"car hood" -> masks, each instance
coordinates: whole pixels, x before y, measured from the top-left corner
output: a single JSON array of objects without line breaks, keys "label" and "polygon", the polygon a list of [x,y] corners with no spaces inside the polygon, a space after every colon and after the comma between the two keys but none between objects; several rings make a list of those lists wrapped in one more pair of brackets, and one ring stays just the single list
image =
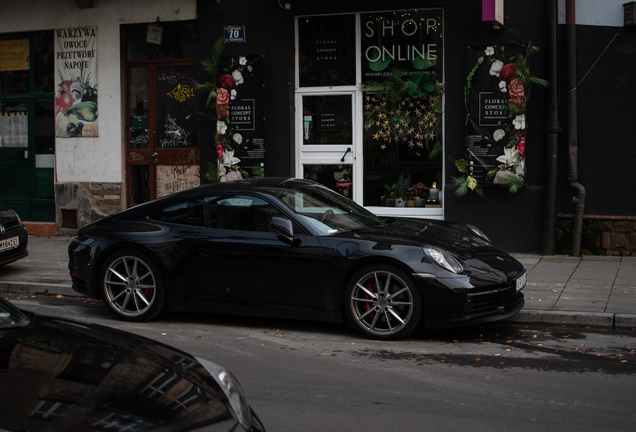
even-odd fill
[{"label": "car hood", "polygon": [[467,225],[452,222],[421,219],[399,218],[391,218],[382,226],[374,227],[343,234],[365,240],[420,247],[428,245],[446,250],[461,260],[471,277],[475,277],[489,273],[496,273],[508,279],[519,276],[524,270],[523,265],[513,257],[472,232]]},{"label": "car hood", "polygon": [[0,333],[0,381],[3,391],[0,407],[0,427],[4,430],[85,430],[108,426],[129,426],[131,430],[139,431],[160,428],[164,430],[188,430],[214,424],[215,430],[240,430],[230,408],[224,392],[203,365],[195,358],[183,352],[151,340],[109,328],[42,316],[34,316],[22,327],[1,328]]}]

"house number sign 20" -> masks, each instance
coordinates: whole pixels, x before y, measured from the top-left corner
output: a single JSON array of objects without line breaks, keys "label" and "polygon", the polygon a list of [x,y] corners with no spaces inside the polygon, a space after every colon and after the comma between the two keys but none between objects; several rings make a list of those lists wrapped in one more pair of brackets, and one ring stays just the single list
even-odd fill
[{"label": "house number sign 20", "polygon": [[224,40],[226,43],[231,42],[245,42],[245,26],[244,25],[240,26],[226,26],[224,29]]}]

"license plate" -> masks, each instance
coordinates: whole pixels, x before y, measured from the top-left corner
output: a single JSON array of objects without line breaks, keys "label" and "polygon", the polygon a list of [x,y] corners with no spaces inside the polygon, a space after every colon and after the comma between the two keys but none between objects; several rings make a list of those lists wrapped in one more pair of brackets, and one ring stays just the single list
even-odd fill
[{"label": "license plate", "polygon": [[19,246],[19,237],[16,236],[11,238],[0,241],[0,251],[1,251],[14,248],[18,246]]},{"label": "license plate", "polygon": [[516,290],[517,292],[521,290],[525,287],[527,280],[527,272],[523,271],[525,272],[516,280]]}]

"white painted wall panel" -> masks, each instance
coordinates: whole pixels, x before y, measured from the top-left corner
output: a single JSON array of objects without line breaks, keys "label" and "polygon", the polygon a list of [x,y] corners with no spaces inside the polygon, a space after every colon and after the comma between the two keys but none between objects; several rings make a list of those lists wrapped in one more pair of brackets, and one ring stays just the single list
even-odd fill
[{"label": "white painted wall panel", "polygon": [[122,182],[124,175],[122,167],[123,114],[121,104],[122,92],[119,29],[121,24],[145,22],[168,21],[196,19],[196,0],[166,0],[144,1],[116,0],[95,0],[93,9],[79,9],[74,0],[43,1],[39,0],[0,0],[0,33],[6,33],[78,27],[96,26],[98,30],[98,70],[99,138],[56,138],[56,182]]},{"label": "white painted wall panel", "polygon": [[[619,27],[623,27],[623,5],[628,0],[576,0],[576,24],[585,25]],[[559,0],[559,22],[564,25],[566,21],[565,8],[566,0]]]}]

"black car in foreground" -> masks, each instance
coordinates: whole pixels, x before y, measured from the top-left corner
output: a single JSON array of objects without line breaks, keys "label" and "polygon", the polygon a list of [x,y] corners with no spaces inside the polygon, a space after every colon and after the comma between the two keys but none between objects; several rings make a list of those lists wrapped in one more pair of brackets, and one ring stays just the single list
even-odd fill
[{"label": "black car in foreground", "polygon": [[125,332],[102,326],[37,315],[20,310],[0,297],[0,425],[1,431],[62,431],[111,430],[136,432],[153,430],[170,431],[264,431],[263,426],[248,405],[238,382],[229,371],[212,362],[191,356],[170,346]]},{"label": "black car in foreground", "polygon": [[134,321],[149,320],[167,310],[203,312],[344,322],[348,319],[367,336],[379,339],[398,339],[406,336],[420,323],[430,330],[499,320],[516,314],[524,305],[522,290],[526,281],[526,270],[517,260],[494,246],[480,230],[469,225],[413,218],[380,218],[348,199],[315,182],[300,179],[262,178],[206,185],[147,203],[110,216],[79,230],[69,247],[69,266],[74,290],[100,300],[119,318]]},{"label": "black car in foreground", "polygon": [[27,230],[21,221],[17,213],[4,205],[0,204],[0,266],[7,264],[28,256],[27,246],[28,244],[28,235]]}]

